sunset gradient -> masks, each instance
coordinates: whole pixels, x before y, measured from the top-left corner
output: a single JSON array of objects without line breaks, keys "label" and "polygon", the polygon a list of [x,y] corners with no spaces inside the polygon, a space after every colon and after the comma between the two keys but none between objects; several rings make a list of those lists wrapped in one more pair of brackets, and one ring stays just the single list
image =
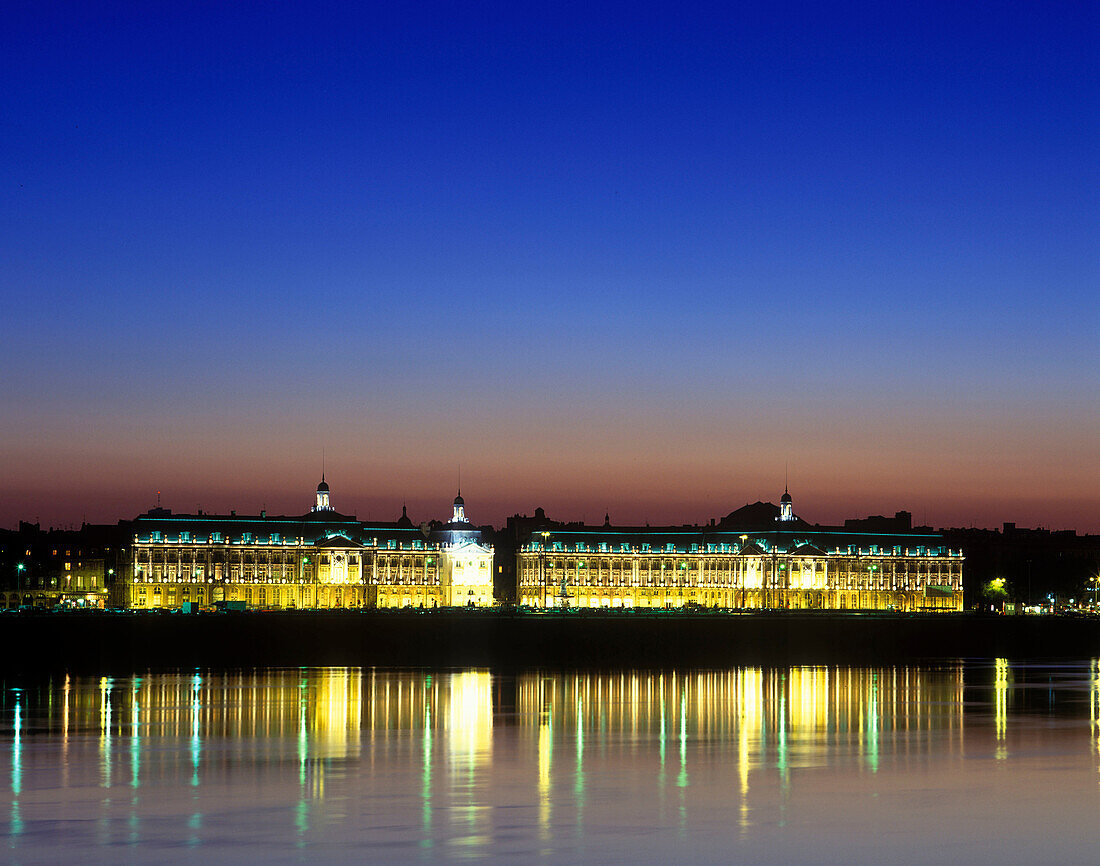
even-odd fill
[{"label": "sunset gradient", "polygon": [[459,481],[471,520],[491,524],[542,505],[557,520],[698,523],[758,499],[777,501],[788,478],[798,514],[813,523],[905,509],[930,526],[1038,525],[1100,531],[1100,58],[1100,13],[1093,4],[766,4],[702,7],[582,4],[369,4],[370,12],[323,4],[12,4],[0,40],[0,526],[116,521],[161,503],[175,510],[306,512],[324,463],[336,508],[364,519],[446,519]]}]

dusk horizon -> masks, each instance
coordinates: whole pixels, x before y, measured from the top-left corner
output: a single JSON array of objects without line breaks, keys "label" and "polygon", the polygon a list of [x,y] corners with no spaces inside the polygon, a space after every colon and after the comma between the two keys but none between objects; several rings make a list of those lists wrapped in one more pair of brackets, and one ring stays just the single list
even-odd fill
[{"label": "dusk horizon", "polygon": [[422,7],[144,8],[91,4],[65,11],[15,5],[3,40],[4,196],[0,205],[1,527],[36,519],[49,526],[130,518],[162,498],[174,510],[304,511],[326,452],[337,505],[363,517],[391,519],[405,501],[419,519],[444,518],[460,472],[476,521],[496,524],[540,505],[561,519],[699,523],[751,501],[778,499],[786,473],[800,513],[815,523],[906,509],[929,526],[1042,526],[1100,533],[1100,276],[1097,142],[1100,122],[1095,9],[1073,6],[819,7],[798,3],[708,7]]},{"label": "dusk horizon", "polygon": [[[784,489],[782,476],[777,481],[753,474],[731,475],[727,486],[704,477],[694,488],[670,489],[657,483],[641,486],[649,498],[630,497],[631,486],[615,489],[600,485],[598,478],[576,478],[571,485],[528,486],[520,480],[502,483],[501,472],[489,474],[488,482],[468,477],[459,489],[457,479],[436,479],[432,473],[411,474],[406,485],[373,483],[364,473],[327,472],[335,509],[367,522],[393,522],[405,507],[415,523],[448,519],[453,497],[461,489],[472,522],[502,527],[512,515],[532,515],[537,507],[556,520],[600,524],[607,514],[615,525],[701,525],[757,500],[777,504]],[[73,528],[85,523],[112,523],[133,518],[158,506],[177,513],[298,515],[309,511],[320,472],[309,475],[297,469],[287,476],[302,483],[299,489],[283,480],[238,488],[226,486],[225,478],[197,474],[174,485],[120,488],[109,497],[91,490],[86,499],[71,494],[81,489],[71,484],[52,492],[49,488],[12,492],[15,505],[0,522],[0,528],[15,529],[20,521],[37,522],[44,528]],[[1041,501],[1003,497],[984,510],[982,498],[959,499],[949,505],[938,503],[933,485],[922,487],[923,496],[904,489],[880,486],[842,495],[828,489],[829,478],[818,474],[808,481],[788,484],[799,516],[813,524],[840,525],[845,519],[910,512],[915,526],[1000,529],[1006,522],[1029,528],[1100,534],[1100,523],[1086,521],[1091,501],[1086,497]],[[355,477],[369,479],[356,487]]]}]

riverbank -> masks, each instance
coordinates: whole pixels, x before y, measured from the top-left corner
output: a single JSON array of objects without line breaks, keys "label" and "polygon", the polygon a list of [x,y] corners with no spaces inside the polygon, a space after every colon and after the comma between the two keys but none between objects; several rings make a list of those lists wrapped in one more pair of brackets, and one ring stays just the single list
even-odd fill
[{"label": "riverbank", "polygon": [[37,670],[120,672],[181,668],[350,665],[359,666],[480,666],[500,668],[641,668],[787,664],[900,663],[964,657],[1046,658],[1100,656],[1100,618],[987,616],[972,614],[920,615],[797,613],[548,613],[480,611],[407,611],[351,612],[263,612],[204,614],[71,612],[4,614],[0,619],[0,668],[9,673]]}]

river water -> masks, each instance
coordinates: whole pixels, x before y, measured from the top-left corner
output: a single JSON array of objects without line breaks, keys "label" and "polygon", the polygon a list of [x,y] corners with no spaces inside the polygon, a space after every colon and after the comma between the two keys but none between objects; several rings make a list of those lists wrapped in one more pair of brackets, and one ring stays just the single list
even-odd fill
[{"label": "river water", "polygon": [[482,670],[387,670],[348,668],[181,672],[124,677],[61,676],[3,681],[0,709],[0,825],[9,860],[18,862],[97,861],[451,861],[471,859],[614,862],[618,861],[1079,862],[1096,859],[1092,843],[1100,813],[1100,668],[1096,660],[1051,665],[988,660],[908,667],[781,667],[672,672],[498,674]]}]

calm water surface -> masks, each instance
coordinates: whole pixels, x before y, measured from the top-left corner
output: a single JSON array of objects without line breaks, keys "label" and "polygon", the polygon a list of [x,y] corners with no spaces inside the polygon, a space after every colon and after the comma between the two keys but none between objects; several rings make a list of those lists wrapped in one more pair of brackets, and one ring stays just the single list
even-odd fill
[{"label": "calm water surface", "polygon": [[315,860],[430,861],[486,858],[563,861],[1009,861],[1080,862],[1096,859],[1093,841],[1100,830],[1100,668],[1096,660],[1045,666],[992,660],[925,667],[852,668],[848,667],[745,668],[678,673],[500,675],[482,670],[424,671],[334,668],[161,674],[124,678],[68,677],[4,682],[0,710],[0,820],[9,859],[17,862]]}]

